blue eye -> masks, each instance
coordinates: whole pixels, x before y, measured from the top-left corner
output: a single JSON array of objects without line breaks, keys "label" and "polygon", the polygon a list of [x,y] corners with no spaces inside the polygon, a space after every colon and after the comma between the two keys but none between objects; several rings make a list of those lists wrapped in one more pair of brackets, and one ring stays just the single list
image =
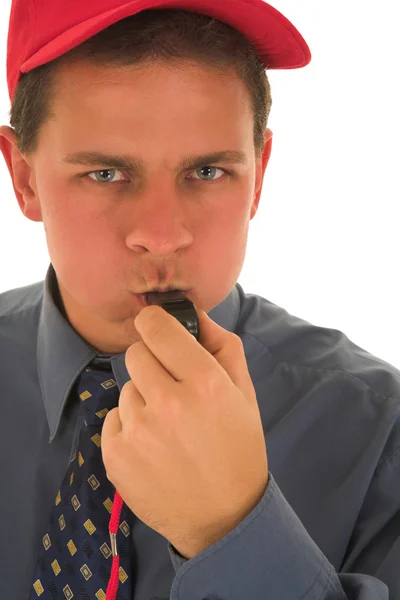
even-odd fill
[{"label": "blue eye", "polygon": [[[212,172],[214,172],[217,170],[219,170],[225,173],[229,173],[224,169],[222,169],[212,166],[203,166],[196,169],[194,169],[194,172],[205,170],[207,169],[208,170]],[[221,177],[216,180],[215,181],[217,181],[224,178],[225,177]],[[209,181],[213,181],[215,180],[207,180]],[[203,181],[208,181],[206,180],[200,180]]]},{"label": "blue eye", "polygon": [[[123,179],[115,180],[112,174],[118,173],[122,174],[120,170],[113,168],[105,169],[93,171],[82,175],[83,177],[88,176],[93,182],[104,186],[104,185],[108,183],[112,183],[129,182],[129,180]],[[211,172],[209,175],[215,174],[216,171],[220,171],[228,175],[232,175],[232,172],[225,169],[220,168],[206,165],[197,168],[191,171],[197,173],[206,169]],[[197,181],[215,183],[225,178],[225,175],[216,179],[209,179],[191,178]],[[89,176],[94,175],[94,178]]]},{"label": "blue eye", "polygon": [[[93,174],[103,176],[103,174],[115,173],[119,170],[115,169],[104,169],[102,170],[94,171],[90,173],[86,174],[89,176]],[[95,181],[95,182],[100,184],[109,183],[110,181],[110,177],[106,177],[105,181],[97,180],[97,177]],[[111,181],[112,183],[115,181]],[[121,171],[118,172],[121,173]]]}]

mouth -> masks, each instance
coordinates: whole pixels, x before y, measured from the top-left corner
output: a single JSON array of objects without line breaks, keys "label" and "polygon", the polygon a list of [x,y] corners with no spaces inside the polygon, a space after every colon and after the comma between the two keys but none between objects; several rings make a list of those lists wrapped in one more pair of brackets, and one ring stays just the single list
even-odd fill
[{"label": "mouth", "polygon": [[169,291],[153,291],[142,294],[134,294],[134,295],[142,306],[159,305],[166,301],[176,300],[180,298],[188,298],[188,294],[190,293],[190,290],[182,291],[184,290],[173,290]]}]

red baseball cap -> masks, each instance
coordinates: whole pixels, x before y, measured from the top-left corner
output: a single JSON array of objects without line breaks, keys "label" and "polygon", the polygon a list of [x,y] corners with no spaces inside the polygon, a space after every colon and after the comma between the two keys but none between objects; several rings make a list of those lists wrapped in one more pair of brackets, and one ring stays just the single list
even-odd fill
[{"label": "red baseball cap", "polygon": [[251,43],[254,49],[267,69],[292,69],[305,67],[311,60],[311,55],[308,45],[292,23],[277,10],[262,0],[85,0],[12,0],[7,46],[7,77],[10,99],[12,101],[17,84],[21,75],[64,54],[114,23],[127,17],[149,9],[181,9],[204,14],[222,21],[241,32]]}]

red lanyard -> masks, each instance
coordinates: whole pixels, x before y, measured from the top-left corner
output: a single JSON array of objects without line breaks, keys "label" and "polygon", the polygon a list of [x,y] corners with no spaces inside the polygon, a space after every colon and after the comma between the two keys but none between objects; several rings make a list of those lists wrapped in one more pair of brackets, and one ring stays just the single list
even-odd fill
[{"label": "red lanyard", "polygon": [[109,524],[109,529],[111,546],[113,558],[111,572],[106,594],[106,600],[116,600],[116,596],[119,584],[119,573],[120,559],[117,550],[117,534],[119,526],[121,512],[123,504],[123,501],[117,490],[115,492],[112,511]]}]

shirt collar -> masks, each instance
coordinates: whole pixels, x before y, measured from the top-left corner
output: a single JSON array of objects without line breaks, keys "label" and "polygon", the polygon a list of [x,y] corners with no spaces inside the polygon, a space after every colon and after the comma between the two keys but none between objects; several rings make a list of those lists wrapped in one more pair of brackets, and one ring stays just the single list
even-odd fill
[{"label": "shirt collar", "polygon": [[[39,319],[37,356],[39,381],[50,431],[50,443],[55,439],[60,423],[61,417],[72,388],[83,369],[96,357],[103,361],[111,361],[111,368],[120,391],[130,377],[125,364],[125,352],[113,355],[100,354],[76,332],[59,307],[61,301],[58,289],[57,277],[51,262],[44,281],[43,294],[43,301]],[[234,332],[239,318],[240,306],[239,292],[236,285],[224,300],[208,313],[209,317],[226,330]]]}]

